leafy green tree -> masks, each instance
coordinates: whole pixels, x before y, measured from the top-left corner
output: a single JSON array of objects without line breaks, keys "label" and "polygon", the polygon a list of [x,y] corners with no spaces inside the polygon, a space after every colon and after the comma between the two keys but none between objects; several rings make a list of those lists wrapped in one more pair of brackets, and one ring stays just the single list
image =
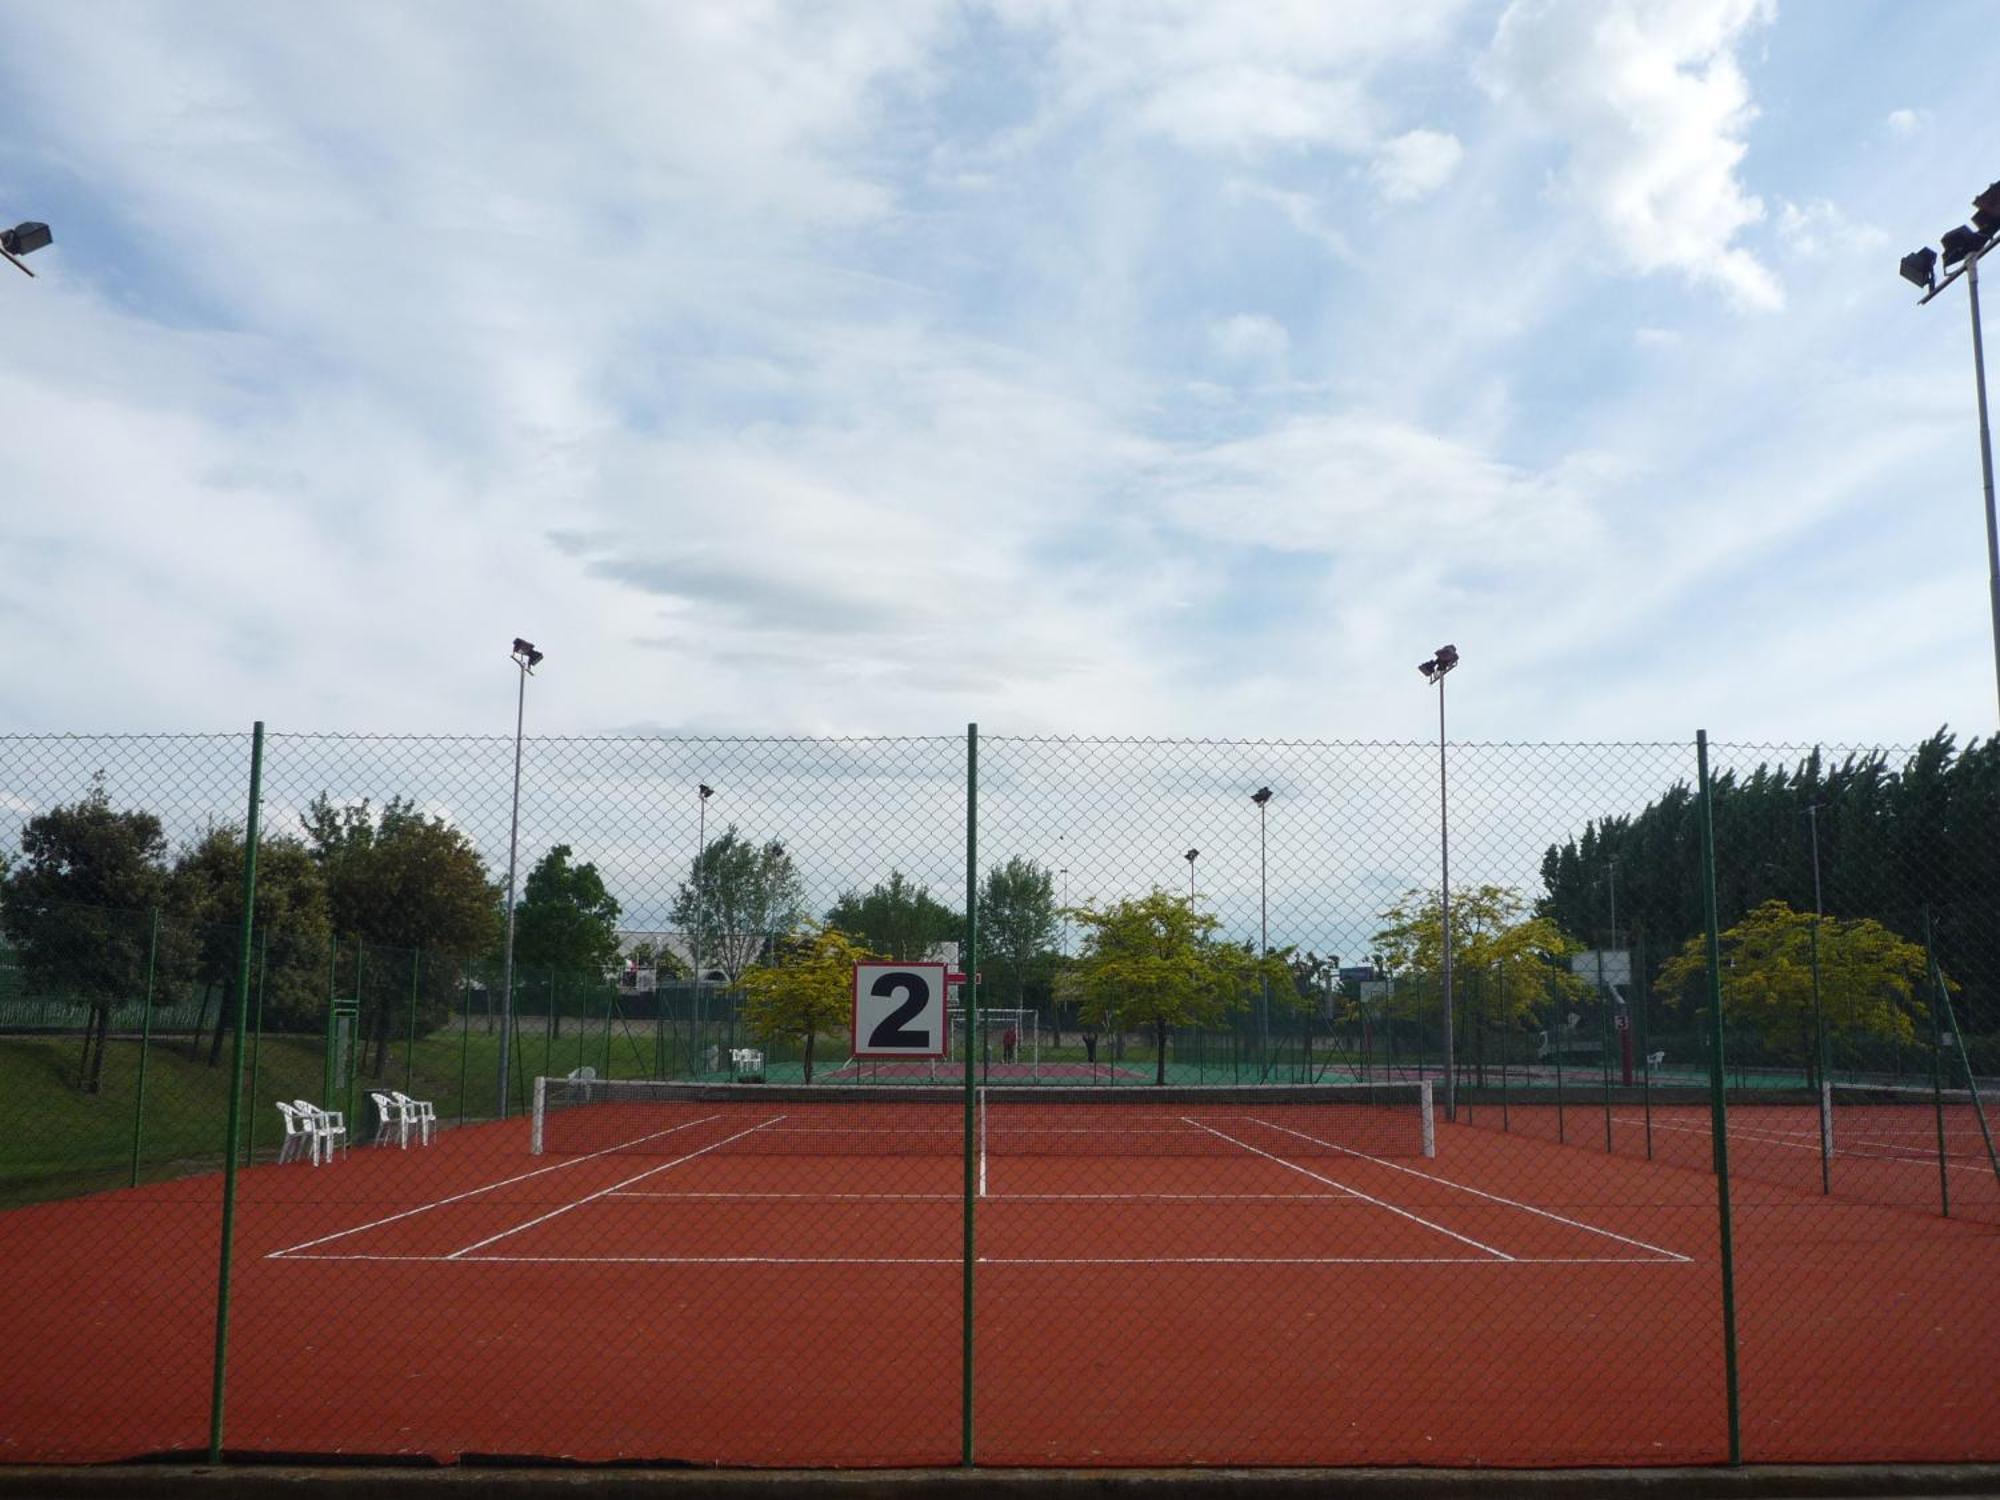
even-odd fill
[{"label": "leafy green tree", "polygon": [[1047,999],[1048,979],[1052,977],[1051,952],[1058,938],[1058,917],[1053,872],[1019,856],[990,870],[978,894],[982,966],[990,960],[1001,983],[1011,991],[1015,1008],[1030,1009],[1030,981],[1041,977],[1043,993],[1032,1008],[1039,1009]]},{"label": "leafy green tree", "polygon": [[435,1024],[447,1013],[453,977],[450,964],[488,952],[497,941],[503,903],[469,837],[442,819],[424,815],[412,801],[394,797],[377,812],[366,801],[338,806],[321,794],[303,817],[308,846],[325,880],[335,934],[402,951],[365,970],[363,1026],[375,1043],[374,1071],[379,1078],[385,1069],[391,1016],[410,1003],[414,975],[431,986],[423,996],[426,1022]]},{"label": "leafy green tree", "polygon": [[[1450,917],[1456,1005],[1477,999],[1485,1018],[1506,1027],[1532,1022],[1546,1007],[1589,998],[1594,986],[1567,970],[1566,958],[1582,947],[1546,916],[1531,915],[1522,893],[1512,888],[1489,884],[1453,890]],[[1434,1020],[1442,997],[1443,915],[1437,890],[1412,890],[1382,914],[1385,926],[1375,934],[1376,951],[1386,974],[1397,982],[1386,1012],[1408,1018]]]},{"label": "leafy green tree", "polygon": [[[556,845],[529,871],[516,912],[515,958],[518,969],[560,971],[595,987],[608,983],[618,959],[617,923],[621,906],[609,893],[593,863],[571,864],[571,846]],[[559,1026],[559,1014],[551,1018]]]},{"label": "leafy green tree", "polygon": [[[1728,1017],[1756,1027],[1767,1046],[1787,1056],[1811,1061],[1814,1053],[1813,970],[1813,916],[1774,899],[1760,904],[1720,935],[1723,1004]],[[1925,1012],[1925,951],[1872,919],[1845,920],[1829,917],[1821,920],[1818,937],[1821,1012],[1829,1041],[1881,1039],[1904,1043],[1915,1038],[1917,1018]],[[1695,936],[1662,968],[1655,989],[1671,1003],[1705,1007],[1706,939]]]},{"label": "leafy green tree", "polygon": [[791,933],[773,947],[771,961],[746,967],[739,979],[745,994],[743,1017],[752,1032],[767,1041],[794,1037],[801,1040],[805,1083],[812,1082],[817,1036],[850,1020],[854,965],[877,957],[837,928],[809,925]]},{"label": "leafy green tree", "polygon": [[642,939],[634,945],[627,955],[630,962],[641,972],[651,972],[655,984],[687,979],[692,976],[688,966],[677,953],[648,939]]},{"label": "leafy green tree", "polygon": [[963,917],[934,898],[929,888],[910,881],[894,870],[887,881],[878,883],[865,892],[850,892],[842,896],[827,914],[827,924],[853,935],[859,941],[895,962],[923,961],[939,944],[955,940],[963,931]]},{"label": "leafy green tree", "polygon": [[[300,839],[281,835],[260,840],[254,913],[256,956],[262,975],[265,1024],[279,1030],[297,1028],[323,1006],[330,929],[325,880],[319,866]],[[193,978],[203,988],[202,1015],[212,993],[227,998],[235,978],[241,930],[244,841],[240,827],[214,827],[180,852],[168,880],[168,906],[192,937]],[[208,1060],[210,1067],[219,1064],[228,1005],[219,1004]],[[197,1025],[194,1045],[198,1047],[201,1026]]]},{"label": "leafy green tree", "polygon": [[679,886],[671,908],[673,922],[690,936],[698,968],[719,967],[733,984],[777,936],[799,929],[805,917],[803,882],[782,843],[774,839],[758,846],[743,838],[733,824],[711,841],[695,860],[689,879]]},{"label": "leafy green tree", "polygon": [[142,994],[151,932],[149,912],[162,906],[166,892],[165,841],[159,818],[148,812],[113,809],[101,774],[83,798],[29,818],[22,831],[20,857],[9,864],[0,891],[0,914],[29,984],[75,995],[91,1006],[80,1065],[80,1087],[93,1094],[101,1089],[104,1053],[113,1005]]},{"label": "leafy green tree", "polygon": [[1156,889],[1144,898],[1121,900],[1101,909],[1089,904],[1065,913],[1083,929],[1083,949],[1065,983],[1073,985],[1083,1026],[1152,1030],[1157,1046],[1156,1085],[1165,1083],[1167,1038],[1173,1027],[1214,1026],[1230,1014],[1247,1009],[1266,983],[1275,998],[1290,991],[1289,949],[1261,959],[1248,946],[1216,941],[1219,919],[1194,910],[1188,900]]}]

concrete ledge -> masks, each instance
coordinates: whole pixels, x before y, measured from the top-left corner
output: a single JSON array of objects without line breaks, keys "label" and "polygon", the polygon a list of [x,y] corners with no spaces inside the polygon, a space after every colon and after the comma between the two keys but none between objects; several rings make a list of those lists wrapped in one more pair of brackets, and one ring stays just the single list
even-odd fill
[{"label": "concrete ledge", "polygon": [[575,1500],[586,1495],[625,1500],[655,1494],[677,1500],[908,1500],[941,1492],[976,1500],[1182,1500],[1300,1500],[1306,1496],[1356,1496],[1368,1500],[1435,1500],[1466,1495],[1481,1500],[1574,1500],[1605,1494],[1659,1500],[1881,1500],[1896,1497],[2000,1496],[2000,1465],[1790,1466],[1541,1470],[1366,1469],[1104,1470],[949,1469],[816,1471],[668,1469],[147,1464],[79,1467],[0,1466],[0,1500],[138,1500],[142,1497],[277,1496],[290,1500],[393,1500],[429,1494],[445,1500]]}]

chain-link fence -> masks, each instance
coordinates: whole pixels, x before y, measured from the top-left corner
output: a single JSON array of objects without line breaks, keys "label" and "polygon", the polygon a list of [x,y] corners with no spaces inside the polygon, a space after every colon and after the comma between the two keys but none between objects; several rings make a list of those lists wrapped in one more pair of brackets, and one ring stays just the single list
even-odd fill
[{"label": "chain-link fence", "polygon": [[[1938,739],[1907,750],[1713,745],[1707,790],[1695,745],[1475,745],[1437,746],[1020,738],[527,740],[515,806],[513,740],[277,735],[263,743],[254,901],[244,921],[251,737],[0,737],[0,1317],[37,1356],[0,1369],[0,1455],[41,1462],[205,1451],[779,1464],[1563,1464],[2000,1457],[2000,1405],[1977,1360],[2000,1329],[1982,1286],[2000,1262],[1992,1077],[2000,1068],[2000,923],[1993,920],[2000,751]],[[857,1055],[857,960],[943,978],[902,1055]]]}]

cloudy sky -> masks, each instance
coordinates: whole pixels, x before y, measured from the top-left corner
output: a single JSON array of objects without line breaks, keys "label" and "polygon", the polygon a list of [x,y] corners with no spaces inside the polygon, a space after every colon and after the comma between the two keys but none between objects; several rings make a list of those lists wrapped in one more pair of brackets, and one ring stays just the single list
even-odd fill
[{"label": "cloudy sky", "polygon": [[1413,666],[1444,639],[1460,645],[1453,732],[1471,738],[1914,739],[1942,722],[1983,733],[1995,717],[1967,317],[1958,291],[1919,311],[1895,260],[1956,222],[2000,165],[1990,102],[2000,36],[1991,3],[1489,0],[862,4],[0,4],[9,127],[0,143],[0,217],[49,220],[58,244],[0,283],[6,729],[511,730],[514,634],[549,652],[530,704],[541,731],[1060,732],[1408,739],[1432,732],[1434,703]]}]

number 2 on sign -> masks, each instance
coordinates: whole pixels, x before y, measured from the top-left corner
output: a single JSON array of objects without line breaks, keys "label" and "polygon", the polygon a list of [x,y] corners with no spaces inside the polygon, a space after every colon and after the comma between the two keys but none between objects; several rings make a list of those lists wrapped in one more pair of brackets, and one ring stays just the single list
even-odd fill
[{"label": "number 2 on sign", "polygon": [[867,963],[854,966],[852,1052],[858,1057],[940,1057],[946,1054],[946,965],[934,963]]}]

